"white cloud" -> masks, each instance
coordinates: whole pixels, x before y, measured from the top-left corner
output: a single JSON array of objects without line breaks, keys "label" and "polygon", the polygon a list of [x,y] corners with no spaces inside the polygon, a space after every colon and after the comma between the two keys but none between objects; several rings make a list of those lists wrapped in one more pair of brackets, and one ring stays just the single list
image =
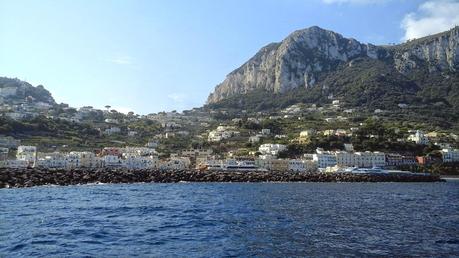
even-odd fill
[{"label": "white cloud", "polygon": [[181,103],[184,102],[186,97],[185,94],[181,93],[172,93],[167,96],[167,97],[173,100],[173,101],[177,103]]},{"label": "white cloud", "polygon": [[112,107],[111,109],[114,109],[121,113],[126,114],[127,114],[132,111],[133,113],[134,111],[134,109],[127,107],[120,106],[116,107]]},{"label": "white cloud", "polygon": [[459,0],[437,0],[435,1],[431,0],[420,5],[417,11],[407,14],[402,21],[401,26],[405,33],[403,40],[418,38],[437,33],[448,30],[457,25],[459,25]]},{"label": "white cloud", "polygon": [[392,0],[322,0],[323,3],[330,4],[374,4],[383,3],[391,1]]},{"label": "white cloud", "polygon": [[133,61],[132,57],[131,57],[127,55],[122,55],[118,56],[115,56],[117,57],[107,59],[108,62],[119,65],[130,65],[134,62]]}]

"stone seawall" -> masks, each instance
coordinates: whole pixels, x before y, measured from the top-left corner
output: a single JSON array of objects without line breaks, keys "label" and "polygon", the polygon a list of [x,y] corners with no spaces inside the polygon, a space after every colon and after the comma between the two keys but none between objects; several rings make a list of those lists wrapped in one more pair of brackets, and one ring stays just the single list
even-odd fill
[{"label": "stone seawall", "polygon": [[110,169],[96,169],[92,170],[84,169],[66,170],[26,169],[14,169],[0,168],[0,188],[21,187],[28,187],[44,185],[70,185],[96,183],[138,183],[140,182],[171,183],[183,181],[194,182],[434,182],[443,181],[439,176],[427,175],[406,174],[376,175],[369,175],[342,173],[311,173],[279,172],[239,172],[217,171],[178,170],[174,171],[144,170]]}]

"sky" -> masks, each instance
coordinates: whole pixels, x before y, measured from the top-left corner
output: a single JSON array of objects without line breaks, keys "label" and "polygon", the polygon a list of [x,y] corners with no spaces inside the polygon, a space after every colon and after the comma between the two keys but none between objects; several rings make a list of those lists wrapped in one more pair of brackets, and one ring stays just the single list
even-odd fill
[{"label": "sky", "polygon": [[0,75],[27,81],[33,85],[44,85],[53,95],[57,102],[67,103],[75,107],[90,105],[99,108],[109,105],[121,112],[133,111],[142,114],[164,111],[181,110],[202,106],[215,86],[224,80],[226,75],[244,63],[266,44],[280,41],[294,31],[315,25],[367,43],[380,44],[399,43],[411,38],[416,38],[447,30],[459,23],[459,0],[227,0],[97,0],[0,0]]}]

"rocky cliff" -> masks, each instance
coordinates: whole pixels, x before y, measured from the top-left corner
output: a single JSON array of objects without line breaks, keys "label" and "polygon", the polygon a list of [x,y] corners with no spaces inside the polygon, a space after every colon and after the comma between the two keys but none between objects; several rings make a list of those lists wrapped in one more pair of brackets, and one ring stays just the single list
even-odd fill
[{"label": "rocky cliff", "polygon": [[14,78],[0,77],[0,102],[10,103],[19,100],[24,100],[27,98],[32,99],[36,101],[47,103],[53,105],[57,104],[56,103],[50,92],[41,85],[35,87],[27,82]]},{"label": "rocky cliff", "polygon": [[328,74],[342,68],[344,63],[352,65],[353,59],[371,59],[381,61],[389,65],[402,75],[408,76],[415,70],[427,68],[429,72],[440,72],[444,71],[457,72],[459,65],[459,26],[446,32],[394,46],[378,46],[361,43],[354,39],[346,38],[337,33],[317,27],[312,27],[303,30],[295,31],[280,43],[272,43],[262,48],[254,57],[237,69],[229,74],[225,80],[215,88],[214,92],[208,97],[208,103],[215,103],[226,98],[240,94],[245,94],[258,89],[276,93],[282,93],[295,88],[309,88],[313,87],[326,78]]}]

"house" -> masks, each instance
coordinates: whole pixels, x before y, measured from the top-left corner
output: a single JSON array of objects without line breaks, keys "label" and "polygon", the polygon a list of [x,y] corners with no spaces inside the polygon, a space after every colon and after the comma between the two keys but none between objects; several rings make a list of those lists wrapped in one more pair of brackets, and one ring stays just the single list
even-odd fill
[{"label": "house", "polygon": [[270,129],[265,129],[267,128],[263,129],[262,128],[261,133],[263,135],[270,135],[271,132]]},{"label": "house", "polygon": [[225,139],[228,139],[232,137],[241,134],[237,131],[233,131],[231,127],[219,126],[218,126],[216,130],[210,131],[208,137],[208,141],[213,142],[219,142]]},{"label": "house", "polygon": [[155,156],[147,156],[127,155],[129,156],[125,156],[125,158],[122,162],[122,166],[128,169],[148,169],[157,168],[159,165],[159,159]]},{"label": "house", "polygon": [[11,168],[25,168],[30,166],[29,162],[28,162],[24,160],[6,160],[4,161],[0,161],[0,167]]},{"label": "house", "polygon": [[278,144],[262,144],[259,148],[259,152],[262,154],[267,155],[271,155],[276,156],[281,152],[287,150],[287,146],[286,145]]},{"label": "house", "polygon": [[158,146],[158,142],[154,140],[151,140],[147,142],[145,146],[148,148],[157,148]]},{"label": "house", "polygon": [[345,151],[350,152],[354,152],[354,148],[352,143],[345,143],[344,146]]},{"label": "house", "polygon": [[331,136],[335,134],[335,130],[331,129],[327,130],[322,131],[322,134],[325,136]]},{"label": "house", "polygon": [[113,155],[106,155],[104,156],[103,157],[103,162],[105,167],[122,167],[123,164],[122,161],[119,156]]},{"label": "house", "polygon": [[106,147],[102,149],[101,156],[111,155],[112,156],[118,156],[122,155],[122,152],[120,148],[116,147]]},{"label": "house", "polygon": [[121,132],[121,129],[118,127],[113,127],[105,129],[104,134],[109,135],[117,134]]},{"label": "house", "polygon": [[171,157],[168,161],[162,162],[160,165],[160,169],[165,170],[180,170],[187,169],[190,167],[191,163],[190,159],[186,157]]},{"label": "house", "polygon": [[346,136],[348,132],[344,129],[338,129],[335,131],[335,135],[339,137],[344,137]]},{"label": "house", "polygon": [[337,159],[335,154],[331,152],[327,151],[322,150],[324,149],[318,148],[315,154],[313,154],[313,161],[317,163],[319,169],[320,168],[334,167],[337,163]]},{"label": "house", "polygon": [[117,124],[120,122],[116,119],[108,118],[104,120],[105,122],[106,123]]},{"label": "house", "polygon": [[9,112],[11,113],[6,113],[6,115],[10,118],[14,120],[21,120],[25,118],[26,116],[26,114],[21,112]]},{"label": "house", "polygon": [[249,138],[249,142],[252,143],[258,143],[260,141],[261,137],[261,135],[256,135],[254,136],[250,136]]},{"label": "house", "polygon": [[409,106],[407,104],[403,103],[399,103],[398,106],[400,108],[406,108]]},{"label": "house", "polygon": [[28,163],[28,166],[34,166],[36,161],[37,155],[37,148],[34,146],[19,146],[17,150],[16,158],[19,160],[24,161]]},{"label": "house", "polygon": [[134,137],[139,133],[136,131],[128,131],[128,136],[130,137]]},{"label": "house", "polygon": [[380,152],[358,152],[352,153],[350,152],[340,151],[335,153],[336,157],[336,164],[341,167],[363,167],[361,168],[370,167],[383,167],[386,165],[385,154]]},{"label": "house", "polygon": [[386,166],[393,167],[395,167],[407,165],[414,165],[416,164],[416,160],[414,156],[404,156],[406,155],[388,153],[387,155],[386,153]]},{"label": "house", "polygon": [[62,169],[66,168],[66,163],[65,156],[62,154],[58,152],[53,152],[55,153],[40,154],[42,157],[37,160],[37,164],[36,165],[37,167],[46,168],[55,168]]},{"label": "house", "polygon": [[415,134],[411,134],[408,138],[408,141],[412,141],[416,143],[417,144],[425,145],[429,144],[429,140],[425,134],[421,131],[420,130],[416,130]]},{"label": "house", "polygon": [[77,158],[79,161],[79,167],[88,168],[95,168],[102,167],[103,165],[103,163],[101,159],[97,158],[95,154],[92,152],[84,151],[82,152],[70,152],[70,155],[75,157],[75,161]]},{"label": "house", "polygon": [[285,159],[278,159],[271,157],[273,156],[267,156],[269,157],[260,158],[255,161],[255,165],[263,169],[265,169],[269,171],[288,171],[289,169],[289,161]]},{"label": "house", "polygon": [[7,160],[8,156],[9,150],[8,148],[0,147],[0,161],[2,161]]},{"label": "house", "polygon": [[459,150],[457,149],[444,149],[441,151],[442,157],[443,162],[447,163],[454,162],[459,162]]}]

